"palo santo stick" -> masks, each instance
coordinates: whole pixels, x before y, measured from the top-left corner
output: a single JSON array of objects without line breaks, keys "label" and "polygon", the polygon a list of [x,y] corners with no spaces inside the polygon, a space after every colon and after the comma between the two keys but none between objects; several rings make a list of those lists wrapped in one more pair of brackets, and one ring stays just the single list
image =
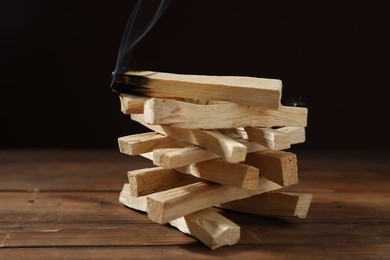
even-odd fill
[{"label": "palo santo stick", "polygon": [[290,148],[291,146],[289,135],[280,132],[270,128],[266,128],[252,127],[244,127],[244,132],[239,131],[241,137],[257,143],[262,145],[270,149],[277,150],[282,150]]},{"label": "palo santo stick", "polygon": [[221,156],[225,160],[231,162],[237,162],[244,161],[247,152],[247,148],[242,144],[218,132],[210,130],[188,129],[184,129],[168,126],[152,125],[144,123],[144,119],[142,114],[135,114],[130,117],[135,121],[139,122],[150,129],[161,134],[173,137],[178,140],[188,142],[202,147]]},{"label": "palo santo stick", "polygon": [[243,199],[229,202],[223,204],[218,207],[226,209],[247,213],[264,216],[272,216],[291,217],[306,218],[310,205],[312,198],[312,194],[298,193],[283,193],[272,192],[268,193],[257,195]]},{"label": "palo santo stick", "polygon": [[182,174],[173,170],[169,169],[164,169],[160,167],[155,167],[153,168],[148,168],[130,171],[128,173],[128,177],[131,189],[131,195],[136,197],[153,193],[193,183],[199,181],[198,178],[194,177],[191,175]]},{"label": "palo santo stick", "polygon": [[153,151],[153,164],[161,167],[170,169],[172,168],[176,168],[192,164],[193,163],[205,161],[221,157],[200,147],[190,146],[191,147],[179,148],[175,148],[157,149]]},{"label": "palo santo stick", "polygon": [[234,245],[239,241],[240,237],[240,227],[236,224],[220,214],[211,209],[205,209],[187,215],[183,217],[170,221],[169,224],[179,229],[181,232],[189,234],[192,236],[197,238],[211,249],[215,249],[227,245]]},{"label": "palo santo stick", "polygon": [[144,109],[144,104],[147,99],[149,99],[149,97],[141,96],[126,94],[120,94],[121,111],[125,114],[142,114]]},{"label": "palo santo stick", "polygon": [[[127,94],[120,94],[121,111],[125,114],[143,114],[144,110],[144,102],[152,97]],[[197,104],[206,104],[210,101],[205,100],[181,98],[179,98],[176,100]]]},{"label": "palo santo stick", "polygon": [[195,98],[205,100],[223,100],[275,109],[279,107],[281,96],[282,84],[281,80],[246,77],[220,76],[186,75],[154,72],[150,71],[130,71],[123,74],[117,74],[115,78],[115,84],[119,86],[124,86],[123,90],[130,94],[154,97],[173,98]]},{"label": "palo santo stick", "polygon": [[274,129],[278,132],[288,135],[289,140],[291,144],[305,143],[305,128],[301,127],[280,127],[282,128]]},{"label": "palo santo stick", "polygon": [[186,144],[182,142],[178,142],[176,139],[166,136],[153,132],[147,132],[149,133],[136,134],[122,137],[118,138],[119,149],[121,153],[132,155],[137,155],[143,153],[151,152],[155,149],[171,147],[171,148],[178,147],[182,147],[186,145]]},{"label": "palo santo stick", "polygon": [[204,129],[214,129],[235,128],[245,126],[258,126],[262,127],[285,126],[305,127],[307,124],[307,108],[282,106],[277,109],[266,109],[259,107],[251,107],[246,105],[242,105],[229,102],[216,102],[206,105],[201,105],[170,99],[163,99],[153,98],[145,101],[144,110],[145,122],[151,124],[171,125],[182,128],[195,129],[199,128]]},{"label": "palo santo stick", "polygon": [[[171,188],[183,185],[183,177],[177,176],[181,173],[188,174],[194,176],[193,179],[184,179],[190,183],[197,181],[196,178],[199,178],[221,184],[251,190],[257,189],[259,178],[259,170],[256,168],[248,165],[236,163],[231,163],[217,159],[216,159],[198,163],[195,163],[182,167],[171,170],[162,167],[138,170],[129,172],[128,174],[130,183],[132,187],[132,195],[136,196],[149,194],[157,191],[157,189],[165,190],[172,184]],[[150,159],[149,154],[141,154],[147,158]],[[163,176],[159,177],[155,175],[162,174]],[[148,176],[153,174],[154,178]],[[177,173],[175,174],[166,174],[168,173]],[[171,149],[163,149],[167,151]],[[138,192],[142,190],[142,194]]]},{"label": "palo santo stick", "polygon": [[279,151],[273,150],[266,150],[258,152],[249,154],[248,153],[245,163],[252,166],[257,167],[260,171],[260,175],[270,180],[283,186],[287,186],[299,183],[298,182],[298,173],[297,158],[295,154],[288,152]]},{"label": "palo santo stick", "polygon": [[[176,168],[189,165],[194,163],[201,162],[213,159],[220,158],[220,156],[216,154],[202,148],[193,146],[182,148],[175,148],[155,149],[153,152],[153,164],[165,168]],[[241,139],[234,139],[242,144],[247,147],[247,152],[250,153],[258,151],[266,150],[267,148],[256,143],[251,142]]]},{"label": "palo santo stick", "polygon": [[161,224],[166,223],[181,216],[189,214],[199,210],[230,201],[249,197],[258,194],[278,189],[283,187],[275,183],[264,178],[260,178],[259,182],[258,189],[254,191],[212,183],[199,182],[176,188],[152,194],[147,196],[148,210],[148,215],[151,220]]},{"label": "palo santo stick", "polygon": [[[205,209],[176,219],[169,222],[169,224],[175,227],[185,234],[188,234],[198,239],[211,249],[215,249],[223,246],[236,244],[239,240],[240,236],[240,227],[228,219],[211,209]],[[124,184],[123,188],[120,194],[119,202],[130,208],[146,212],[147,210],[147,201],[146,196],[134,197],[130,194],[130,189],[129,184]]]},{"label": "palo santo stick", "polygon": [[229,186],[237,187],[250,190],[256,190],[258,186],[259,180],[259,171],[257,168],[247,165],[239,163],[231,163],[224,161],[220,159],[216,159],[203,162],[196,163],[183,167],[174,169],[183,173],[190,174],[196,177],[211,181],[217,183]]},{"label": "palo santo stick", "polygon": [[301,143],[305,141],[305,129],[301,127],[284,127],[276,129],[267,128],[253,127],[248,126],[243,128],[238,128],[234,130],[241,138],[249,140],[255,142],[264,146],[270,149],[277,150],[282,150],[290,148],[292,143],[293,144]]}]

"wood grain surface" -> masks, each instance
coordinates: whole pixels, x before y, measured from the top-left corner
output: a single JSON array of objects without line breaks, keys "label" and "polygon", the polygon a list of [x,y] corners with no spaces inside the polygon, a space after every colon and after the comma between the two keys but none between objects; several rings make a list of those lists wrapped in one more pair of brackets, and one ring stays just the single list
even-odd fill
[{"label": "wood grain surface", "polygon": [[119,194],[124,182],[127,182],[127,171],[152,166],[150,161],[138,156],[129,157],[116,151],[104,150],[0,150],[0,259],[36,259],[40,258],[57,259],[124,259],[135,258],[148,259],[182,257],[193,259],[207,259],[221,257],[228,259],[243,257],[251,259],[387,259],[390,254],[390,155],[382,152],[323,151],[297,152],[300,183],[283,191],[313,193],[313,198],[307,219],[262,217],[223,210],[218,211],[241,227],[241,238],[238,245],[210,250],[195,239],[186,235],[167,225],[156,224],[149,220],[146,214],[125,207],[118,202]]}]

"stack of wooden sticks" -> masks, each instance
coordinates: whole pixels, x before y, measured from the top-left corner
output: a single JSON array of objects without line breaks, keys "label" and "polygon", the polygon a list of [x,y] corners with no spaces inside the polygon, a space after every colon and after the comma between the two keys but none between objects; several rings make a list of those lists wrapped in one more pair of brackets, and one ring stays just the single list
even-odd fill
[{"label": "stack of wooden sticks", "polygon": [[120,152],[130,155],[140,155],[152,160],[156,167],[136,170],[128,172],[129,183],[125,184],[120,195],[120,202],[131,208],[145,212],[152,221],[162,224],[167,223],[196,238],[212,249],[237,243],[240,237],[240,227],[222,215],[220,208],[264,216],[276,216],[306,218],[311,200],[311,194],[279,192],[275,190],[298,183],[297,155],[282,150],[289,149],[291,145],[304,142],[307,119],[307,109],[300,107],[287,107],[280,104],[282,85],[280,80],[243,77],[181,75],[153,72],[135,72],[131,71],[116,78],[116,84],[130,85],[130,94],[120,94],[122,113],[131,114],[132,119],[149,128],[152,132],[125,136],[118,139]]}]

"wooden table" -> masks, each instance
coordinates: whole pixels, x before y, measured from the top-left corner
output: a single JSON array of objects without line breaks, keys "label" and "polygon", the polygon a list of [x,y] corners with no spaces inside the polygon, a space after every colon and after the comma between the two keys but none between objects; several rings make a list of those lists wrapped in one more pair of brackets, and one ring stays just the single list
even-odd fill
[{"label": "wooden table", "polygon": [[208,249],[196,240],[179,232],[173,227],[152,223],[146,215],[127,208],[118,203],[119,192],[126,179],[127,170],[151,166],[147,160],[139,157],[129,157],[110,150],[0,150],[0,259],[31,258],[35,259],[54,258],[114,259],[119,258],[171,259],[176,256],[196,259],[222,257],[229,259],[301,259],[334,258],[373,259],[390,258],[390,154],[365,152],[312,152],[298,153],[300,172],[300,184],[289,190],[313,193],[314,197],[307,219],[303,220],[291,218],[268,218],[230,212],[222,213],[242,227],[241,239],[238,245],[212,250]]}]

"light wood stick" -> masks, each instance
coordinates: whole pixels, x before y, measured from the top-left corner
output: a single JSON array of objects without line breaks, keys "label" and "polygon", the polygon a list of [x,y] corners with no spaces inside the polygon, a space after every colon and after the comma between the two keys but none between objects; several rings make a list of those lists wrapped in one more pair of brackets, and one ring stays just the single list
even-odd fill
[{"label": "light wood stick", "polygon": [[280,104],[282,85],[281,80],[247,77],[220,76],[186,75],[145,71],[130,71],[124,74],[117,74],[115,80],[115,84],[122,85],[129,85],[125,92],[137,95],[141,95],[154,97],[177,98],[184,98],[208,100],[222,100],[259,106],[267,108],[278,108]]},{"label": "light wood stick", "polygon": [[192,236],[197,238],[211,249],[215,249],[223,246],[236,244],[240,238],[240,227],[236,224],[230,220],[220,214],[216,212],[212,209],[204,209],[199,211],[192,213],[174,220],[170,221],[169,224],[179,229],[181,232],[189,234]]},{"label": "light wood stick", "polygon": [[[146,101],[152,97],[127,94],[120,94],[121,110],[124,114],[143,114],[144,112],[144,105],[145,101]],[[204,105],[208,104],[211,101],[205,100],[196,99],[184,98],[175,98],[175,100],[191,103],[195,104]]]},{"label": "light wood stick", "polygon": [[144,104],[146,100],[150,98],[150,97],[135,95],[125,94],[121,94],[119,95],[121,106],[121,111],[125,114],[142,114],[144,109]]},{"label": "light wood stick", "polygon": [[268,193],[257,195],[243,199],[229,202],[223,204],[218,207],[226,209],[247,213],[264,216],[296,217],[301,218],[306,218],[310,205],[312,198],[312,194],[298,193],[285,193],[272,192]]},{"label": "light wood stick", "polygon": [[183,173],[192,175],[196,177],[211,181],[217,183],[229,186],[237,187],[250,190],[256,190],[258,186],[259,180],[259,171],[257,168],[247,165],[239,163],[231,163],[224,161],[220,159],[215,159],[202,162],[196,163],[183,167],[174,169]]},{"label": "light wood stick", "polygon": [[144,123],[144,119],[142,114],[135,114],[130,117],[135,121],[139,122],[150,129],[161,134],[173,137],[178,140],[188,142],[202,147],[221,156],[225,160],[231,162],[239,162],[244,161],[247,152],[247,148],[242,144],[216,131],[208,130],[188,129],[184,129],[168,126],[152,125]]},{"label": "light wood stick", "polygon": [[213,159],[220,158],[221,157],[216,154],[199,147],[191,146],[190,147],[180,148],[175,148],[157,149],[153,151],[153,164],[161,167],[170,169],[184,166],[189,165],[193,163],[205,161]]},{"label": "light wood stick", "polygon": [[[236,244],[239,240],[240,236],[240,227],[228,219],[211,209],[203,209],[205,210],[198,211],[183,217],[178,218],[169,222],[169,224],[177,228],[183,233],[188,234],[198,239],[211,249],[215,249],[223,246]],[[130,194],[130,185],[125,183],[120,194],[119,202],[130,208],[146,212],[147,210],[147,201],[146,196],[135,197]]]},{"label": "light wood stick", "polygon": [[252,166],[257,167],[260,171],[260,175],[270,180],[283,186],[293,185],[298,183],[298,173],[297,158],[295,154],[288,152],[272,150],[267,150],[254,153],[248,154],[245,163]]},{"label": "light wood stick", "polygon": [[250,126],[246,127],[242,127],[230,130],[234,131],[239,134],[240,137],[257,143],[262,145],[270,149],[277,150],[282,150],[290,148],[292,143],[293,144],[301,143],[305,141],[305,129],[302,127],[282,127],[277,129],[267,128],[253,127]]},{"label": "light wood stick", "polygon": [[[137,170],[128,173],[130,183],[133,188],[132,193],[133,196],[146,195],[157,191],[157,189],[166,190],[169,185],[173,185],[172,188],[176,185],[176,187],[183,185],[183,181],[194,182],[196,178],[199,178],[217,183],[229,186],[237,187],[250,190],[257,190],[259,179],[259,171],[257,168],[247,165],[239,163],[231,163],[218,159],[214,159],[206,161],[192,164],[183,167],[175,168],[175,170],[171,170],[161,167]],[[183,180],[183,177],[177,176],[176,171],[182,173],[191,175],[197,177],[192,179],[190,178]],[[150,156],[144,156],[149,159],[150,159]],[[167,151],[172,149],[163,149]],[[164,175],[160,177],[157,175]]]},{"label": "light wood stick", "polygon": [[304,143],[305,141],[305,128],[301,127],[282,127],[275,130],[286,135],[288,135],[290,143],[293,144]]},{"label": "light wood stick", "polygon": [[247,126],[249,127],[239,128],[237,130],[240,136],[241,137],[260,144],[270,149],[277,150],[282,150],[290,148],[292,144],[296,144],[305,142],[305,128],[301,127],[283,127],[276,129],[255,127]]},{"label": "light wood stick", "polygon": [[149,133],[144,133],[131,135],[118,138],[119,149],[121,153],[132,155],[137,155],[143,153],[151,152],[155,149],[171,147],[171,148],[178,147],[182,147],[188,145],[188,143],[180,142],[173,138],[166,136],[153,132],[147,132]]},{"label": "light wood stick", "polygon": [[265,109],[258,107],[250,107],[246,105],[241,105],[229,102],[221,102],[204,105],[195,104],[171,99],[163,99],[153,98],[145,101],[144,110],[145,122],[151,124],[169,125],[183,128],[194,129],[200,128],[203,129],[212,129],[235,128],[245,126],[258,126],[263,127],[284,126],[305,127],[307,124],[307,108],[282,106],[275,110],[269,109]]},{"label": "light wood stick", "polygon": [[212,183],[199,182],[176,188],[152,194],[147,196],[148,210],[148,215],[151,220],[161,224],[166,223],[181,216],[203,209],[230,201],[244,198],[258,194],[278,189],[283,187],[275,183],[264,178],[260,178],[258,189],[254,191]]},{"label": "light wood stick", "polygon": [[[201,162],[213,159],[220,158],[220,156],[216,154],[199,147],[191,146],[190,147],[180,148],[175,148],[155,149],[153,152],[153,164],[165,168],[177,168],[199,162]],[[235,140],[247,147],[247,152],[250,153],[258,151],[266,150],[267,148],[256,143],[245,140],[239,138]]]},{"label": "light wood stick", "polygon": [[148,168],[130,171],[128,173],[128,177],[131,189],[131,195],[136,197],[153,193],[193,183],[199,181],[199,179],[191,175],[183,174],[173,170],[169,169],[164,169],[160,167],[156,167],[152,168]]},{"label": "light wood stick", "polygon": [[[125,114],[143,114],[144,112],[144,102],[152,97],[127,94],[120,94],[121,111]],[[209,101],[205,100],[196,99],[182,98],[176,98],[175,100],[191,103],[204,105],[209,103]]]},{"label": "light wood stick", "polygon": [[243,132],[239,132],[241,133],[241,137],[260,144],[270,149],[277,150],[282,150],[287,149],[291,147],[290,136],[279,131],[269,128],[249,127],[245,127]]}]

